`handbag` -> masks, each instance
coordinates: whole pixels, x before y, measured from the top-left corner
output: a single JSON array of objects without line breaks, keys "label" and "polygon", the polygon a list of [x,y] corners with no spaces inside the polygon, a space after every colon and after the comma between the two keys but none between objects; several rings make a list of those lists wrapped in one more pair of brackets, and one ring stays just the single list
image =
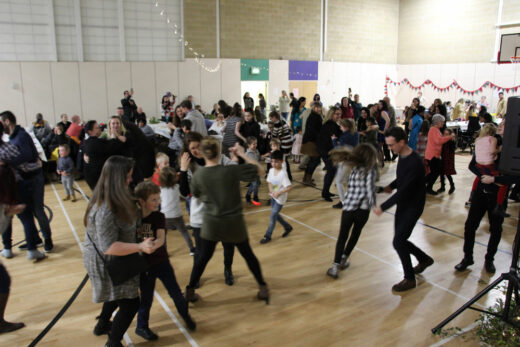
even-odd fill
[{"label": "handbag", "polygon": [[306,142],[301,145],[301,149],[300,151],[302,154],[307,155],[311,157],[318,157],[319,155],[317,151],[316,143],[314,142]]},{"label": "handbag", "polygon": [[87,231],[87,236],[94,247],[97,253],[102,260],[108,273],[113,285],[120,285],[143,272],[148,271],[149,265],[145,257],[137,253],[130,254],[125,256],[110,256],[107,261],[99,251],[96,245],[92,240]]}]

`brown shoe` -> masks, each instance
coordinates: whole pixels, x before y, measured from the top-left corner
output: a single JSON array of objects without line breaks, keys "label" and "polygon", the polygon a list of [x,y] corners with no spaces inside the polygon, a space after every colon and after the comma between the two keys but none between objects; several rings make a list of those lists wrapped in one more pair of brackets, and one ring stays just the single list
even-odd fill
[{"label": "brown shoe", "polygon": [[392,287],[392,290],[396,292],[403,292],[412,289],[416,287],[416,280],[411,280],[403,279],[402,281]]},{"label": "brown shoe", "polygon": [[63,200],[63,201],[67,201],[70,200],[70,196],[67,195]]},{"label": "brown shoe", "polygon": [[71,200],[71,202],[76,202],[77,201],[74,195]]},{"label": "brown shoe", "polygon": [[414,272],[415,274],[419,274],[423,272],[426,268],[434,264],[434,260],[431,258],[429,258],[429,259],[423,262],[419,262],[414,268]]},{"label": "brown shoe", "polygon": [[259,289],[257,296],[259,300],[264,300],[266,303],[266,305],[269,304],[269,290],[267,286],[268,285],[261,285],[260,284]]},{"label": "brown shoe", "polygon": [[186,289],[185,298],[187,302],[194,302],[198,301],[200,297],[199,295],[195,293],[195,289],[186,287]]}]

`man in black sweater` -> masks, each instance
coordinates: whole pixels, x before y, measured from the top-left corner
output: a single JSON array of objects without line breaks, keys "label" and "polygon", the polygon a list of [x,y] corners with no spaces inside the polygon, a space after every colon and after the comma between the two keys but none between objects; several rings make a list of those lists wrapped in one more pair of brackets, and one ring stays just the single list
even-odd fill
[{"label": "man in black sweater", "polygon": [[[386,134],[386,143],[393,153],[399,156],[396,178],[391,184],[383,189],[388,193],[397,188],[397,192],[388,199],[380,206],[374,207],[374,213],[379,216],[393,205],[397,205],[395,216],[395,233],[393,241],[393,245],[401,260],[404,272],[404,279],[392,287],[392,291],[402,292],[416,287],[415,274],[419,274],[434,263],[433,259],[408,240],[414,228],[424,209],[426,192],[425,187],[425,170],[422,158],[407,145],[407,137],[405,131],[399,127],[393,127]],[[414,255],[419,262],[417,266],[412,267],[410,254]]]}]

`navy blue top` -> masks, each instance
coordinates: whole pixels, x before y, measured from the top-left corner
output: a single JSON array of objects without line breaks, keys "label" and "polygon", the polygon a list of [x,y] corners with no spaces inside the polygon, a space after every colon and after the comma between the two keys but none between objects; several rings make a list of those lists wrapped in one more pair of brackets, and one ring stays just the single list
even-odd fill
[{"label": "navy blue top", "polygon": [[9,161],[9,164],[25,171],[23,167],[18,167],[22,164],[27,163],[36,163],[39,157],[37,150],[35,146],[32,138],[21,126],[17,125],[12,133],[9,138],[10,140],[9,142],[17,147],[20,151],[20,155],[16,157]]},{"label": "navy blue top", "polygon": [[74,168],[74,164],[73,160],[69,157],[59,157],[58,159],[57,170],[60,171],[66,171],[64,172],[71,174]]},{"label": "navy blue top", "polygon": [[358,132],[351,133],[350,131],[345,131],[347,132],[343,132],[339,138],[333,140],[334,147],[338,147],[347,145],[352,147],[356,147],[358,145],[359,141],[359,136]]}]

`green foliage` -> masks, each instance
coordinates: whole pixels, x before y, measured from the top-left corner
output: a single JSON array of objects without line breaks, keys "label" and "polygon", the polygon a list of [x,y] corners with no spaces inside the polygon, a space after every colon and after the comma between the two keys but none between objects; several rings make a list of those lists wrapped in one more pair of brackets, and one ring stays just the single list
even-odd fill
[{"label": "green foliage", "polygon": [[[480,341],[492,346],[520,346],[520,328],[514,327],[513,325],[503,322],[501,318],[487,314],[481,314],[477,320],[477,326],[474,332]],[[515,302],[514,295],[510,306],[509,319],[515,323],[520,325],[520,306]],[[500,315],[503,313],[504,305],[504,301],[501,297],[495,303],[488,311]]]},{"label": "green foliage", "polygon": [[157,117],[151,117],[149,121],[150,124],[157,124],[160,122],[155,118]]},{"label": "green foliage", "polygon": [[[481,313],[476,321],[477,326],[469,332],[462,332],[462,328],[455,327],[444,329],[437,333],[440,337],[445,337],[459,335],[462,339],[466,339],[470,338],[479,340],[482,344],[490,346],[520,346],[520,328],[504,322],[501,318],[487,313]],[[509,320],[520,326],[520,305],[516,304],[514,294],[510,305]],[[503,313],[504,307],[504,299],[500,297],[493,306],[486,310],[499,316]],[[507,287],[503,285],[500,289],[505,296]]]}]

